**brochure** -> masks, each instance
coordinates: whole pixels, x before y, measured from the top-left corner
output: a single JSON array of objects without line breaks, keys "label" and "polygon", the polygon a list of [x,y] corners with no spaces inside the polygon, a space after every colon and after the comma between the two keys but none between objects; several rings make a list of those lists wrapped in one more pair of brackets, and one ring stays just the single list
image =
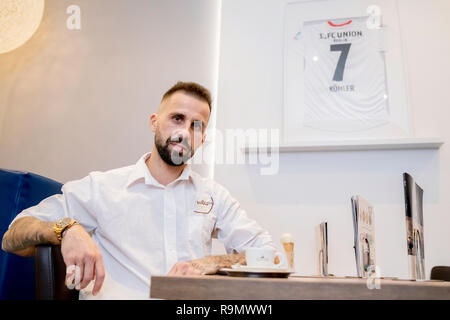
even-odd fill
[{"label": "brochure", "polygon": [[423,190],[414,180],[412,176],[404,172],[403,177],[405,204],[406,220],[407,249],[410,279],[415,280],[425,280],[426,278],[425,274],[424,253],[424,235],[423,212]]},{"label": "brochure", "polygon": [[353,215],[354,235],[354,245],[357,271],[358,277],[368,278],[375,270],[376,263],[375,254],[375,241],[374,218],[374,213],[373,206],[366,200],[358,195],[351,198]]},{"label": "brochure", "polygon": [[319,274],[323,276],[328,276],[328,231],[327,222],[323,222],[318,226],[319,236]]}]

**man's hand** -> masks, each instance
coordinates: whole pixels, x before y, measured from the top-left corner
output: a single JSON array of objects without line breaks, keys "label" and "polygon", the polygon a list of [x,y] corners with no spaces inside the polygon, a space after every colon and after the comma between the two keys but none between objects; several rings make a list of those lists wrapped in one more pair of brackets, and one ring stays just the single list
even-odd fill
[{"label": "man's hand", "polygon": [[198,262],[194,262],[195,260],[191,261],[185,261],[176,263],[168,273],[169,276],[192,275],[198,275],[215,274],[220,267],[217,265],[209,265],[205,263]]},{"label": "man's hand", "polygon": [[61,244],[61,251],[67,268],[66,277],[66,285],[68,286],[75,285],[76,290],[84,289],[91,281],[95,279],[94,287],[92,292],[95,296],[99,291],[103,283],[105,276],[105,272],[101,254],[96,244],[80,224],[76,224],[64,232]]},{"label": "man's hand", "polygon": [[219,269],[224,268],[230,268],[234,264],[239,263],[242,265],[246,265],[245,253],[241,253],[237,254],[230,254],[226,255],[210,256],[200,259],[193,260],[189,261],[179,262],[174,265],[167,275],[171,276],[196,275],[202,275],[215,274]]}]

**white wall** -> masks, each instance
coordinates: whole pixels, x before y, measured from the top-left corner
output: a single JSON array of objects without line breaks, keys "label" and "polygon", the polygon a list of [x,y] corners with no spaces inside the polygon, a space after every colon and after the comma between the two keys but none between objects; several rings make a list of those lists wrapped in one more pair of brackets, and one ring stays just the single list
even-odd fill
[{"label": "white wall", "polygon": [[[153,137],[147,127],[148,116],[156,109],[162,93],[177,80],[195,80],[215,91],[217,28],[220,1],[202,0],[133,0],[133,6],[126,0],[47,0],[43,22],[31,40],[18,49],[0,56],[0,167],[32,171],[63,182],[84,176],[91,170],[104,170],[130,164],[151,147]],[[261,176],[257,165],[216,165],[216,179],[230,190],[250,215],[271,231],[277,241],[283,232],[291,232],[296,238],[296,265],[299,273],[316,274],[314,227],[323,220],[329,221],[330,245],[330,272],[339,275],[355,275],[350,196],[359,193],[375,204],[376,222],[377,259],[383,275],[408,277],[401,172],[409,171],[425,190],[425,241],[427,274],[433,265],[450,264],[450,200],[450,142],[448,90],[450,74],[450,1],[400,0],[400,15],[404,36],[414,131],[417,136],[441,136],[446,144],[438,151],[395,151],[296,153],[280,154],[280,173],[273,176]],[[282,49],[284,0],[223,0],[220,42],[218,128],[280,128],[282,92]],[[68,4],[79,4],[82,11],[82,31],[70,31],[65,28]],[[224,252],[216,243],[215,252]]]},{"label": "white wall", "polygon": [[[416,136],[440,136],[446,142],[440,150],[292,153],[280,154],[280,172],[273,176],[261,176],[258,165],[216,165],[215,178],[232,192],[249,214],[270,230],[278,243],[282,233],[289,232],[296,238],[295,261],[297,271],[303,274],[317,274],[314,227],[322,221],[329,221],[329,271],[337,275],[356,275],[353,247],[353,229],[350,202],[351,195],[361,194],[375,205],[377,263],[383,276],[408,277],[402,179],[402,173],[408,171],[425,190],[424,200],[425,248],[427,275],[434,265],[450,265],[450,200],[450,129],[447,123],[450,118],[448,87],[450,80],[450,2],[446,0],[401,0],[399,5],[407,67],[414,132]],[[285,1],[275,0],[228,0],[223,2],[222,15],[217,126],[221,130],[232,128],[281,128],[283,52],[283,20]]]},{"label": "white wall", "polygon": [[[64,182],[82,177],[92,170],[105,170],[135,163],[140,155],[150,150],[153,144],[153,136],[148,127],[148,118],[156,109],[164,92],[178,80],[199,82],[214,92],[216,84],[217,47],[220,1],[202,0],[135,0],[131,1],[125,0],[47,0],[43,20],[35,35],[20,48],[0,56],[0,167],[34,172]],[[79,5],[81,10],[81,30],[70,30],[66,29],[67,7],[74,4]]]}]

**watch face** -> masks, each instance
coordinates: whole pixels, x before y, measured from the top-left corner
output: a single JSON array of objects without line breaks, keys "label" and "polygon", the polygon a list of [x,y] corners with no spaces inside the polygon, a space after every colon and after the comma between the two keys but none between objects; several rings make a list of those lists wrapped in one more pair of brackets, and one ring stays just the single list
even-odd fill
[{"label": "watch face", "polygon": [[62,219],[61,219],[58,224],[59,224],[60,227],[63,228],[71,223],[72,219],[67,217]]}]

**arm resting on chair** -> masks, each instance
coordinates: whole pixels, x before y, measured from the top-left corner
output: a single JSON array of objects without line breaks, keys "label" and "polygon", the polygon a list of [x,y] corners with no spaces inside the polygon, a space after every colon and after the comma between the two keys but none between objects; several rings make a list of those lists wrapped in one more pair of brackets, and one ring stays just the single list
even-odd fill
[{"label": "arm resting on chair", "polygon": [[35,246],[41,244],[52,244],[57,245],[61,242],[57,239],[53,229],[54,222],[46,222],[33,217],[24,217],[15,221],[4,235],[2,242],[2,250],[22,256],[33,256],[35,252]]},{"label": "arm resting on chair", "polygon": [[53,229],[54,222],[45,222],[33,217],[23,217],[14,222],[5,234],[3,238],[2,245],[3,250],[21,255],[34,255],[36,245],[47,245],[45,244],[61,245],[60,250],[62,253],[63,262],[69,267],[73,265],[80,267],[82,276],[77,286],[77,289],[84,289],[91,281],[95,279],[93,291],[93,295],[96,295],[102,286],[105,274],[102,257],[101,253],[96,243],[80,224],[74,224],[73,227],[66,229],[62,235],[62,243],[58,240]]}]

